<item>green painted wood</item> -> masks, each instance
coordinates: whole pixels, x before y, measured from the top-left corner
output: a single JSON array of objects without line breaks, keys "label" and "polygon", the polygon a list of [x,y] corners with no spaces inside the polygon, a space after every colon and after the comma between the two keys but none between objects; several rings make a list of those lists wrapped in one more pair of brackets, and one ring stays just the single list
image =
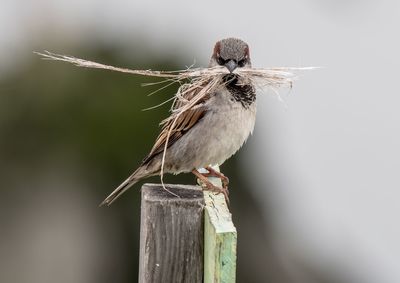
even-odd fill
[{"label": "green painted wood", "polygon": [[[208,191],[203,191],[205,205],[204,216],[204,283],[234,283],[236,279],[236,262],[237,254],[236,250],[237,244],[237,232],[232,220],[231,213],[230,213],[224,197],[221,193],[217,195]],[[216,185],[221,186],[221,181],[217,178],[208,178]]]}]

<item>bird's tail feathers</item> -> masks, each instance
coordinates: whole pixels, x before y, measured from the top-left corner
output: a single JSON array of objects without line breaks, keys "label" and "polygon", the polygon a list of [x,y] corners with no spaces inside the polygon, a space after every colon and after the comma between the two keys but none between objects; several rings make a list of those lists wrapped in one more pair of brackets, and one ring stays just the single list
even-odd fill
[{"label": "bird's tail feathers", "polygon": [[103,206],[105,205],[109,206],[127,190],[141,179],[149,175],[147,171],[147,170],[142,167],[139,167],[134,173],[116,188],[99,206]]}]

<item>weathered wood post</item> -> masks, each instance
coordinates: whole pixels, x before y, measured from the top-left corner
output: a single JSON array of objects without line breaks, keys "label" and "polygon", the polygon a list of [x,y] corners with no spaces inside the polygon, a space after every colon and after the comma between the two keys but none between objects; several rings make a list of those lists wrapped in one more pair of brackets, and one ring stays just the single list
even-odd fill
[{"label": "weathered wood post", "polygon": [[[142,188],[142,196],[140,242],[139,279],[140,283],[160,282],[167,283],[183,282],[198,283],[234,283],[236,275],[236,244],[237,238],[236,229],[232,222],[231,215],[222,194],[216,195],[208,191],[204,191],[198,186],[172,185],[166,185],[167,189],[180,196],[179,198],[165,191],[160,184],[145,184]],[[220,180],[216,178],[209,178],[214,184],[221,186]]]},{"label": "weathered wood post", "polygon": [[167,283],[186,282],[191,283],[202,282],[203,278],[203,212],[204,202],[201,188],[197,186],[171,185],[166,185],[167,189],[175,194],[181,196],[179,198],[169,193],[159,184],[145,184],[142,188],[141,221],[140,238],[139,283]]}]

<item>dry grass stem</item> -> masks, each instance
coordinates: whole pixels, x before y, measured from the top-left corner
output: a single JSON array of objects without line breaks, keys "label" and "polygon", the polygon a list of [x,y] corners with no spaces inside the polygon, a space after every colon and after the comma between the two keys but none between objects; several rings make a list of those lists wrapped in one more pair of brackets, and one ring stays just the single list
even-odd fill
[{"label": "dry grass stem", "polygon": [[[224,78],[229,72],[225,67],[201,68],[189,68],[185,70],[171,71],[136,70],[111,66],[70,56],[61,55],[45,51],[44,53],[34,52],[44,59],[67,62],[79,67],[101,69],[137,75],[165,78],[161,83],[169,83],[149,95],[151,95],[177,82],[182,85],[174,97],[165,101],[158,105],[147,109],[152,109],[164,104],[174,99],[173,105],[171,109],[171,115],[166,119],[160,123],[168,133],[166,139],[162,158],[161,171],[161,182],[164,188],[168,191],[164,185],[163,178],[165,158],[169,139],[178,119],[184,112],[197,106],[198,102],[225,83]],[[279,67],[262,69],[252,68],[237,68],[234,73],[241,77],[241,81],[252,84],[259,88],[270,88],[279,96],[277,89],[281,87],[291,87],[293,82],[297,77],[294,71],[311,70],[317,67]],[[146,84],[151,85],[156,83]]]}]

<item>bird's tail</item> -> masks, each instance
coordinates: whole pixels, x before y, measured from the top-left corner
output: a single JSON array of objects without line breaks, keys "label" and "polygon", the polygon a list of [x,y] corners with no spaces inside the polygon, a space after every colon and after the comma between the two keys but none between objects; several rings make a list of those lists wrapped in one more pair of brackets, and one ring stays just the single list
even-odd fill
[{"label": "bird's tail", "polygon": [[102,206],[106,205],[109,206],[127,190],[141,179],[147,176],[150,176],[149,172],[142,167],[139,167],[136,171],[121,184],[98,206]]}]

